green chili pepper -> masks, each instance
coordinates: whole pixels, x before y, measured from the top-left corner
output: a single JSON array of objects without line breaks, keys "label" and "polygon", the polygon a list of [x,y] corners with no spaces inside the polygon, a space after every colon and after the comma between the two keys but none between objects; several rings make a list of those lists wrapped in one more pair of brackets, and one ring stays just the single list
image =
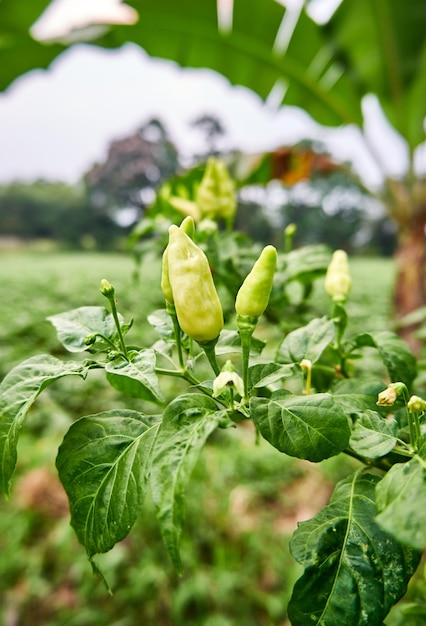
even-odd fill
[{"label": "green chili pepper", "polygon": [[328,267],[325,280],[325,290],[332,298],[335,303],[344,303],[346,300],[352,284],[351,276],[349,272],[348,259],[346,252],[342,250],[336,250],[333,254],[332,259]]},{"label": "green chili pepper", "polygon": [[[163,253],[162,262],[161,287],[164,297],[168,306],[174,306],[174,302],[172,289],[170,284],[168,266],[168,245]],[[180,225],[180,227],[188,236],[192,238],[194,234],[195,227],[193,218],[191,216],[187,216]]]},{"label": "green chili pepper", "polygon": [[277,252],[274,246],[268,245],[263,250],[239,290],[236,297],[235,308],[238,316],[244,318],[252,318],[256,321],[264,312],[268,304],[273,282],[276,267],[277,257]]},{"label": "green chili pepper", "polygon": [[190,200],[186,197],[172,195],[170,185],[164,185],[160,192],[160,198],[168,203],[175,209],[184,215],[192,217],[195,222],[197,222],[201,219],[201,215],[200,210],[196,202]]},{"label": "green chili pepper", "polygon": [[187,216],[181,223],[180,225],[180,229],[183,230],[192,240],[194,237],[195,231],[195,227],[194,220],[191,216]]},{"label": "green chili pepper", "polygon": [[223,316],[222,307],[213,280],[208,260],[204,253],[181,228],[173,225],[169,228],[169,243],[166,257],[168,270],[168,276],[177,317],[181,329],[190,337],[200,343],[210,342],[217,339],[223,327]]},{"label": "green chili pepper", "polygon": [[204,175],[196,194],[196,201],[202,216],[211,219],[216,219],[220,218],[228,220],[232,220],[235,214],[237,206],[234,182],[230,176],[225,164],[217,158],[212,157],[208,159]]},{"label": "green chili pepper", "polygon": [[168,260],[168,251],[169,249],[167,245],[164,251],[162,258],[161,288],[162,292],[167,304],[173,306],[174,304],[173,294],[169,279]]}]

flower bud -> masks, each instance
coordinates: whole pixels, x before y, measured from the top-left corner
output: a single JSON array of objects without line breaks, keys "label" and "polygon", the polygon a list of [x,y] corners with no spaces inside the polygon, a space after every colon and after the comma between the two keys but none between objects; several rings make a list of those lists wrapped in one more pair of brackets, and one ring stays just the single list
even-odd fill
[{"label": "flower bud", "polygon": [[376,404],[380,406],[393,406],[397,398],[401,396],[407,401],[408,396],[408,392],[407,388],[405,384],[401,382],[395,382],[388,385],[387,389],[378,394],[378,400]]},{"label": "flower bud", "polygon": [[334,302],[341,303],[345,302],[349,293],[352,283],[352,282],[349,272],[348,260],[346,252],[342,250],[336,250],[333,254],[332,259],[328,267],[325,279],[325,290],[332,298]]},{"label": "flower bud", "polygon": [[110,284],[108,280],[104,279],[102,279],[100,285],[100,290],[102,294],[103,295],[108,298],[113,297],[114,293],[114,287]]},{"label": "flower bud", "polygon": [[290,223],[285,227],[284,232],[285,236],[293,237],[295,235],[297,228],[296,224],[294,223]]},{"label": "flower bud", "polygon": [[426,409],[426,401],[419,397],[419,396],[414,395],[412,396],[411,396],[407,404],[407,408],[411,410],[416,412],[421,413]]},{"label": "flower bud", "polygon": [[398,395],[395,389],[390,386],[383,391],[378,394],[378,401],[375,403],[379,406],[393,406],[398,396]]}]

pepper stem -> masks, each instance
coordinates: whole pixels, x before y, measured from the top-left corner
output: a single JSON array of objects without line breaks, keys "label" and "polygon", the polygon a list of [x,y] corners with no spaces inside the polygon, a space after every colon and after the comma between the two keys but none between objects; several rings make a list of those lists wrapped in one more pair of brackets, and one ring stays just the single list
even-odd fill
[{"label": "pepper stem", "polygon": [[200,347],[202,348],[205,353],[210,364],[216,376],[218,376],[220,372],[220,369],[217,362],[216,358],[215,347],[218,341],[218,337],[212,341],[204,342],[199,342]]},{"label": "pepper stem", "polygon": [[245,330],[242,332],[240,328],[240,332],[242,351],[242,368],[244,391],[244,398],[247,399],[248,397],[248,375],[250,354],[251,342],[253,331],[249,330]]},{"label": "pepper stem", "polygon": [[166,303],[166,310],[172,319],[174,334],[178,356],[179,365],[183,369],[184,367],[184,363],[182,347],[182,335],[180,326],[177,318],[176,311],[174,306],[167,302]]},{"label": "pepper stem", "polygon": [[422,437],[421,429],[420,418],[423,413],[423,410],[417,410],[413,402],[412,404],[411,399],[407,404],[407,420],[409,425],[410,435],[410,441],[413,448],[415,452],[419,452],[418,451]]},{"label": "pepper stem", "polygon": [[239,334],[241,339],[242,355],[242,375],[244,387],[244,399],[248,400],[248,374],[251,344],[252,336],[257,325],[258,318],[255,318],[247,316],[237,315],[237,325]]},{"label": "pepper stem", "polygon": [[118,338],[120,346],[125,357],[128,359],[127,349],[125,344],[124,339],[121,328],[117,313],[117,311],[115,299],[110,299],[112,313],[117,330]]}]

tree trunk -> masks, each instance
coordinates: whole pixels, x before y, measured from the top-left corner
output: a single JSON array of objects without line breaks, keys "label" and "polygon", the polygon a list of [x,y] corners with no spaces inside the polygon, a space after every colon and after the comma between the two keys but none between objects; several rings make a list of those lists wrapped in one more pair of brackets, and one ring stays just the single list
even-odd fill
[{"label": "tree trunk", "polygon": [[[426,201],[422,198],[416,197],[415,204],[410,206],[409,203],[402,203],[397,207],[393,206],[390,213],[397,223],[399,232],[398,245],[395,257],[397,266],[396,282],[394,292],[394,314],[397,322],[407,315],[415,310],[426,306],[426,244],[425,240],[426,224]],[[424,342],[416,334],[420,323],[407,325],[401,325],[399,333],[418,357]]]}]

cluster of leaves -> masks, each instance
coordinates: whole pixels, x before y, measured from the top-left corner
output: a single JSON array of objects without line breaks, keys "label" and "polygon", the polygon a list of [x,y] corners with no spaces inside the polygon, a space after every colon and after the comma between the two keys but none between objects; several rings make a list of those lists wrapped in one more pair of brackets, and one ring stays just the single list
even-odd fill
[{"label": "cluster of leaves", "polygon": [[[304,573],[295,586],[288,612],[294,626],[311,623],[380,624],[394,603],[405,593],[407,583],[418,565],[426,540],[424,519],[426,450],[423,433],[414,443],[405,404],[377,407],[377,395],[385,389],[384,377],[359,379],[356,367],[365,350],[374,349],[382,362],[387,378],[410,389],[416,376],[416,362],[408,347],[394,334],[387,331],[365,332],[346,338],[347,316],[343,303],[335,304],[330,315],[314,319],[286,334],[271,357],[260,339],[252,340],[246,399],[230,388],[213,393],[214,374],[210,374],[203,355],[188,337],[179,337],[185,360],[183,369],[176,361],[176,334],[166,310],[156,310],[149,318],[159,337],[152,347],[139,348],[125,341],[133,323],[126,323],[110,299],[111,308],[87,306],[49,317],[65,349],[77,356],[86,353],[88,358],[64,361],[49,355],[35,356],[14,368],[0,384],[0,488],[8,497],[16,465],[19,434],[31,404],[47,386],[65,376],[87,377],[92,369],[103,369],[108,382],[124,395],[141,400],[144,406],[155,406],[154,411],[114,409],[83,417],[71,425],[58,451],[57,468],[70,503],[71,523],[97,572],[95,555],[108,551],[129,534],[141,510],[148,488],[151,492],[165,546],[176,568],[181,571],[179,543],[185,517],[185,493],[193,468],[209,436],[218,429],[232,427],[251,419],[262,437],[281,453],[316,463],[344,452],[361,461],[364,467],[337,484],[329,504],[312,519],[300,524],[291,542],[291,553],[304,566]],[[232,327],[221,332],[215,355],[241,367],[241,338]],[[272,300],[278,310],[280,288],[284,307],[288,298],[282,288],[287,271],[304,257],[301,250],[281,254]],[[159,380],[166,376],[185,380],[189,387],[168,401]],[[317,270],[295,273],[311,282]],[[220,262],[231,263],[225,247],[216,248],[225,253]]]}]

